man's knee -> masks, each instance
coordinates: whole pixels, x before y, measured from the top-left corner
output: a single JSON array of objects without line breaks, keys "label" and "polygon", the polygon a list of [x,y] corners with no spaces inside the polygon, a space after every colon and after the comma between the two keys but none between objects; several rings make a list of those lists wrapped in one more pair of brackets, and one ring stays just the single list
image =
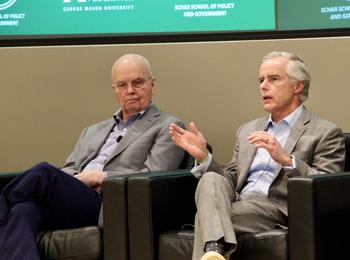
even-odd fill
[{"label": "man's knee", "polygon": [[198,184],[195,196],[196,202],[198,202],[198,199],[203,196],[203,197],[207,198],[211,197],[213,198],[217,198],[218,196],[222,198],[228,199],[231,201],[235,200],[235,189],[231,186],[229,181],[222,175],[219,174],[215,172],[206,172],[201,178]]},{"label": "man's knee", "polygon": [[218,184],[223,184],[227,183],[227,181],[225,177],[215,172],[206,172],[201,178],[199,181],[198,186],[212,186],[215,184],[220,183]]},{"label": "man's knee", "polygon": [[53,169],[57,169],[55,167],[46,162],[40,162],[36,164],[31,168],[30,169],[31,171],[38,172],[45,172],[49,171]]},{"label": "man's knee", "polygon": [[30,173],[30,176],[34,176],[35,175],[40,176],[48,174],[55,174],[58,172],[60,172],[60,169],[46,162],[41,162],[39,163],[38,163],[28,170],[27,172]]},{"label": "man's knee", "polygon": [[196,196],[200,196],[198,195],[202,192],[205,192],[207,196],[212,190],[215,194],[215,189],[227,186],[227,181],[224,176],[221,175],[215,172],[206,172],[201,178],[198,183],[196,192]]}]

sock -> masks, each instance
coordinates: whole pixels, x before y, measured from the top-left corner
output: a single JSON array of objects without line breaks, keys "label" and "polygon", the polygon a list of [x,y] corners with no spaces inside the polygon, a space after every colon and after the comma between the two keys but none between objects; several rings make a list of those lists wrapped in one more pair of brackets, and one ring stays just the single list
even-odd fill
[{"label": "sock", "polygon": [[222,255],[224,254],[224,243],[223,239],[221,239],[217,241],[208,241],[205,246],[205,252],[214,251]]}]

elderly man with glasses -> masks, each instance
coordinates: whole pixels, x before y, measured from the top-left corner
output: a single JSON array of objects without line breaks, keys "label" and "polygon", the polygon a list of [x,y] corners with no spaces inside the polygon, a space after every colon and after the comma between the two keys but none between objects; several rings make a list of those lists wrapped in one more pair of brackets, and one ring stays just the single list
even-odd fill
[{"label": "elderly man with glasses", "polygon": [[184,151],[176,146],[172,141],[168,133],[168,126],[173,123],[183,127],[184,125],[176,118],[159,110],[152,102],[152,98],[156,90],[156,80],[152,74],[151,67],[147,59],[139,55],[133,54],[128,54],[121,57],[113,64],[111,73],[113,91],[119,102],[120,107],[113,117],[88,127],[83,131],[74,149],[61,170],[47,163],[40,163],[18,176],[2,190],[0,197],[0,259],[40,259],[40,254],[36,241],[36,235],[41,229],[74,228],[92,225],[97,225],[102,201],[102,183],[105,177],[120,174],[161,170],[169,170],[179,168],[184,156]]}]

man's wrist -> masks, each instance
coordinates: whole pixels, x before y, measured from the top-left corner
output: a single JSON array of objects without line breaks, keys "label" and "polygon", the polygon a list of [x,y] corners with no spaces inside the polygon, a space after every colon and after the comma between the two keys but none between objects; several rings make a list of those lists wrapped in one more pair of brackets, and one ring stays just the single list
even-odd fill
[{"label": "man's wrist", "polygon": [[199,164],[200,164],[207,159],[209,154],[208,150],[206,150],[206,152],[205,156],[201,159],[196,158],[196,163]]},{"label": "man's wrist", "polygon": [[282,165],[284,166],[291,167],[293,163],[293,159],[291,155],[290,154],[287,161],[286,159],[286,162]]},{"label": "man's wrist", "polygon": [[282,164],[282,167],[290,169],[292,169],[296,168],[295,162],[295,158],[294,155],[290,155],[288,162],[286,164]]}]

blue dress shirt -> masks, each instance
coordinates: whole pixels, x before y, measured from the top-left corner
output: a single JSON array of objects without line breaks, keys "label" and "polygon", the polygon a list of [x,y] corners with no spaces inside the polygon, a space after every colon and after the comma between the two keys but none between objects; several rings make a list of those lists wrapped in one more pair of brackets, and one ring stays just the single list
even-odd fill
[{"label": "blue dress shirt", "polygon": [[[263,148],[256,149],[257,150],[251,166],[249,170],[245,185],[239,194],[244,195],[267,196],[269,188],[274,178],[274,173],[276,169],[277,164],[271,157],[267,150]],[[270,114],[267,124],[267,132],[271,134],[275,137],[282,147],[283,147],[286,142],[289,135],[293,126],[302,112],[303,108],[303,104],[294,111],[282,120],[278,122],[273,122]],[[209,153],[207,157],[201,164],[197,165],[192,169],[192,173],[197,177],[201,177],[207,170],[210,164],[213,156]],[[293,164],[292,168],[295,168],[295,162],[293,157]],[[289,169],[292,167],[283,167]]]}]

